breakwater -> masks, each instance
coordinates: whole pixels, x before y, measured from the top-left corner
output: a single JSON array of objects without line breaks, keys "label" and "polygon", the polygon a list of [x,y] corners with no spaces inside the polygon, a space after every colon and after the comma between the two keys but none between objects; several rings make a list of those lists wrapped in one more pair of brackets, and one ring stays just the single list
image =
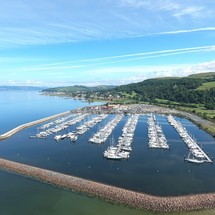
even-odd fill
[{"label": "breakwater", "polygon": [[27,128],[44,122],[60,117],[68,114],[72,112],[71,111],[67,111],[62,113],[61,113],[51,116],[44,118],[34,121],[21,125],[9,131],[4,134],[0,135],[0,140],[4,140],[10,137],[20,131]]},{"label": "breakwater", "polygon": [[124,189],[80,178],[68,175],[23,164],[3,159],[0,159],[0,168],[8,171],[16,173],[33,178],[40,181],[64,188],[83,193],[100,198],[113,202],[137,208],[145,209],[158,212],[164,212],[183,211],[204,209],[213,208],[215,207],[215,194],[204,194],[183,196],[173,197],[165,197],[153,196]]}]

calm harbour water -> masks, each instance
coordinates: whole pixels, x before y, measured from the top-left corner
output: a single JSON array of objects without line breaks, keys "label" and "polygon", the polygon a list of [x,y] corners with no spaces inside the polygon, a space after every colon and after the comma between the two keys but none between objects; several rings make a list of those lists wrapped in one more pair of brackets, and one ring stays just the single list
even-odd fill
[{"label": "calm harbour water", "polygon": [[[129,189],[157,195],[176,195],[192,193],[211,192],[215,192],[215,166],[210,164],[202,165],[195,165],[184,163],[184,156],[188,154],[187,148],[174,129],[168,123],[164,116],[156,115],[157,120],[161,125],[170,145],[170,151],[156,150],[149,150],[147,144],[148,140],[147,135],[147,116],[140,116],[135,133],[134,142],[132,146],[133,150],[128,160],[118,161],[105,160],[102,155],[103,151],[109,146],[109,138],[103,145],[88,144],[88,140],[99,127],[108,121],[114,116],[109,116],[105,121],[91,129],[85,134],[79,137],[76,143],[71,143],[67,140],[55,142],[52,134],[45,140],[33,139],[29,139],[29,135],[37,133],[37,126],[25,130],[4,141],[0,142],[0,157],[72,175],[78,176]],[[0,200],[1,201],[0,214],[116,214],[151,214],[144,211],[131,209],[117,205],[113,205],[103,201],[87,197],[83,195],[66,191],[20,176],[0,171],[0,189],[1,193]],[[16,126],[30,121],[69,110],[88,105],[86,102],[56,97],[50,97],[39,95],[38,92],[0,92],[0,106],[1,110],[0,119],[0,134]],[[177,118],[187,129],[203,147],[210,157],[215,157],[215,143],[213,138],[205,132],[201,130],[186,119]],[[116,140],[121,135],[122,129],[128,116],[124,116],[122,120],[117,126],[112,135]]]}]

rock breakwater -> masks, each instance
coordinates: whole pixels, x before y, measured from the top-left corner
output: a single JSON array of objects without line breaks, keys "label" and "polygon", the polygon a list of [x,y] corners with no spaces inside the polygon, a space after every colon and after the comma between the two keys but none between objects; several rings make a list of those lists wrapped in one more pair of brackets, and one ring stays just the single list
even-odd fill
[{"label": "rock breakwater", "polygon": [[215,193],[208,194],[190,195],[186,196],[168,197],[164,197],[154,196],[142,193],[132,191],[108,185],[84,179],[60,173],[48,170],[19,163],[3,159],[0,159],[0,168],[5,170],[27,176],[43,182],[49,183],[57,186],[75,191],[81,192],[99,198],[105,199],[109,201],[137,208],[145,209],[158,212],[164,212],[183,211],[205,209],[211,208],[215,208]]}]

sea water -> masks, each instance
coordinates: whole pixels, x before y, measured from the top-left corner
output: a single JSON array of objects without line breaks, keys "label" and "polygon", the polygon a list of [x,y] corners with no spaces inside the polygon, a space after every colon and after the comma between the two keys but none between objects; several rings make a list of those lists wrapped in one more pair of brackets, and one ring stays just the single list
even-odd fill
[{"label": "sea water", "polygon": [[[188,149],[175,130],[167,121],[165,116],[156,115],[157,122],[161,125],[170,146],[170,150],[148,149],[147,124],[147,115],[140,116],[135,132],[134,141],[132,145],[132,151],[128,160],[115,161],[111,160],[107,160],[103,158],[103,152],[110,144],[110,139],[117,139],[122,133],[122,129],[126,122],[128,116],[124,116],[105,143],[97,145],[89,143],[88,140],[95,132],[114,117],[114,115],[110,115],[103,121],[79,137],[76,143],[72,143],[67,139],[57,142],[53,140],[54,135],[50,135],[47,139],[30,139],[29,136],[36,134],[38,125],[24,130],[20,132],[8,139],[0,142],[0,157],[11,160],[72,175],[132,190],[139,191],[155,195],[179,195],[192,193],[211,192],[215,192],[215,185],[213,182],[215,175],[215,170],[214,165],[209,164],[195,165],[184,162],[184,156],[188,155]],[[44,214],[68,214],[68,210],[75,214],[93,214],[102,213],[105,207],[108,214],[124,214],[128,213],[137,214],[146,214],[147,212],[140,210],[134,210],[115,205],[78,194],[55,188],[45,184],[17,175],[1,171],[0,184],[1,194],[0,199],[3,203],[0,209],[0,214]],[[10,91],[6,92],[0,92],[0,134],[16,126],[30,121],[62,112],[89,105],[93,105],[83,101],[59,97],[44,96],[34,91]],[[186,119],[176,117],[187,129],[190,133],[212,158],[215,154],[215,146],[214,139],[208,134]],[[67,131],[75,129],[74,125]]]}]

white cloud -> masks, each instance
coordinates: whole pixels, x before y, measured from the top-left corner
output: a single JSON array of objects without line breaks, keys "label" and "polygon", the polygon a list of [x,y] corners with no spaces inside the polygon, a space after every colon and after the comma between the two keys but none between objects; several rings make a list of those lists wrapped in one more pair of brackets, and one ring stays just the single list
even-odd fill
[{"label": "white cloud", "polygon": [[177,17],[188,16],[192,16],[194,18],[198,18],[203,16],[204,15],[205,17],[205,13],[207,13],[210,11],[206,11],[205,12],[204,7],[188,7],[186,8],[185,8],[176,12],[176,13],[173,15]]},{"label": "white cloud", "polygon": [[35,80],[31,80],[21,81],[10,79],[12,80],[4,81],[4,82],[2,81],[1,80],[0,85],[13,86],[44,86],[44,83],[40,81]]},{"label": "white cloud", "polygon": [[[214,12],[214,4],[207,0],[203,2],[194,0],[187,1],[171,0],[122,0],[90,1],[86,0],[78,1],[72,1],[66,0],[62,1],[54,0],[39,1],[18,0],[14,0],[13,4],[9,1],[2,1],[0,9],[0,47],[4,48],[18,46],[54,44],[102,39],[121,38],[140,35],[151,34],[169,31],[179,31],[182,29],[187,29],[202,28],[206,26],[212,26],[215,21]],[[179,19],[184,18],[182,23]],[[201,17],[201,22],[197,19]]]},{"label": "white cloud", "polygon": [[[27,76],[26,80],[11,79],[7,81],[0,81],[0,85],[21,86],[34,86],[51,87],[62,86],[83,85],[87,86],[106,85],[119,85],[131,83],[138,82],[151,78],[164,77],[184,77],[193,74],[211,72],[215,72],[215,60],[211,61],[197,64],[177,64],[171,65],[143,66],[136,66],[116,67],[93,69],[82,72],[83,76],[87,76],[87,79],[83,79],[70,73],[63,75],[60,73],[53,79],[49,81],[42,80],[42,78],[29,79]],[[45,75],[48,76],[48,74]]]},{"label": "white cloud", "polygon": [[166,66],[146,67],[140,67],[136,69],[134,68],[130,68],[130,71],[134,71],[134,75],[130,76],[130,77],[123,80],[121,80],[125,83],[139,82],[145,80],[145,79],[163,77],[185,77],[192,74],[215,72],[215,60],[211,61],[197,64],[185,65],[176,65]]},{"label": "white cloud", "polygon": [[207,1],[202,2],[198,2],[195,0],[188,1],[172,0],[121,0],[121,5],[131,7],[140,8],[153,12],[157,11],[158,12],[168,12],[173,16],[178,17],[189,16],[195,18],[200,18],[210,15],[208,14],[212,15],[211,12],[212,12],[211,8],[207,7]]}]

